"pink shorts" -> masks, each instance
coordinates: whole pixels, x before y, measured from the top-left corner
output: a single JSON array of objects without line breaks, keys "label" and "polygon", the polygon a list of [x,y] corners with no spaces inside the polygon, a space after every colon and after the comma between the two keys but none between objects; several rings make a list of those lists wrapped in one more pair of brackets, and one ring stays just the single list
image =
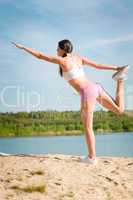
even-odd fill
[{"label": "pink shorts", "polygon": [[81,88],[80,93],[81,97],[81,101],[83,102],[91,100],[96,100],[97,97],[103,92],[103,88],[102,87],[99,83],[87,82],[83,88]]}]

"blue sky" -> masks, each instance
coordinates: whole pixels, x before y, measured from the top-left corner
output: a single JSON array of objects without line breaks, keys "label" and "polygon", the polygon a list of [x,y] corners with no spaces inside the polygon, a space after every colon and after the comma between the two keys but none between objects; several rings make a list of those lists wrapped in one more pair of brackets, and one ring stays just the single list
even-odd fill
[{"label": "blue sky", "polygon": [[[54,55],[56,52],[56,47],[59,40],[66,38],[71,40],[74,45],[74,52],[87,56],[91,59],[99,63],[107,64],[122,65],[127,64],[131,65],[127,81],[125,83],[125,104],[127,109],[133,108],[133,88],[132,84],[133,78],[132,62],[133,44],[133,28],[132,24],[133,18],[133,2],[130,0],[95,0],[91,1],[85,0],[69,0],[65,1],[61,0],[52,1],[48,0],[25,0],[21,1],[13,0],[0,0],[0,48],[1,46],[0,56],[0,112],[13,111],[11,112],[24,111],[53,109],[56,110],[80,110],[80,97],[75,93],[73,88],[62,78],[58,75],[58,65],[50,64],[50,63],[38,60],[32,56],[12,46],[10,41],[13,41],[42,52],[49,55]],[[84,69],[88,78],[96,82],[100,82],[109,93],[113,96],[115,95],[116,84],[111,77],[114,71],[101,70],[97,70],[89,66],[85,66]],[[97,104],[96,109],[100,109],[103,107]]]}]

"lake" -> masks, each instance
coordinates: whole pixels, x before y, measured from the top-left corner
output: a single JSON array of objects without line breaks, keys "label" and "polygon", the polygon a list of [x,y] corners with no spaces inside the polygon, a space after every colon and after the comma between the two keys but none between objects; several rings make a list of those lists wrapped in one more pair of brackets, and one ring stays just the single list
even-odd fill
[{"label": "lake", "polygon": [[[1,138],[0,139],[0,152],[9,153],[19,153],[30,154],[28,153],[37,154],[53,154],[58,153],[56,154],[86,155],[87,153],[87,148],[84,135],[79,135],[81,136],[55,136],[23,137]],[[96,148],[97,156],[133,156],[133,133],[117,133],[115,134],[106,134],[96,135]]]}]

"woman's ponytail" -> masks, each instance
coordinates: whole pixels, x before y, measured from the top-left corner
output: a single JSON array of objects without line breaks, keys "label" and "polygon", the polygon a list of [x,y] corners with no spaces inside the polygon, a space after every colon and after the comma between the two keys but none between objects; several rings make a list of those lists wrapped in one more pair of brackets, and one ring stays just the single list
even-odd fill
[{"label": "woman's ponytail", "polygon": [[[58,44],[59,48],[65,51],[65,52],[62,57],[66,57],[67,55],[67,53],[71,53],[73,51],[73,47],[72,43],[68,40],[64,39],[66,40],[62,40],[58,42]],[[59,67],[59,72],[60,76],[63,76],[62,69],[60,65]]]}]

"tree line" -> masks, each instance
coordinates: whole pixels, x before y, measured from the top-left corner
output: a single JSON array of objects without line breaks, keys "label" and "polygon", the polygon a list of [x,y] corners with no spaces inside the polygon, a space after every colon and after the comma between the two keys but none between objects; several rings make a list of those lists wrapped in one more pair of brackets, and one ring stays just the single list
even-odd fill
[{"label": "tree line", "polygon": [[[11,113],[13,112],[0,113],[0,137],[11,136],[24,136],[57,135],[77,135],[84,134],[84,130],[83,125],[81,120],[80,111],[64,111],[60,112],[55,110],[48,110],[46,111],[29,112],[25,112]],[[114,113],[110,111],[104,111],[100,110],[102,111],[95,111],[94,113],[93,126],[95,135],[96,134],[101,133],[124,132],[133,132],[133,111],[129,111],[125,112],[125,114],[121,116],[119,116]]]}]

